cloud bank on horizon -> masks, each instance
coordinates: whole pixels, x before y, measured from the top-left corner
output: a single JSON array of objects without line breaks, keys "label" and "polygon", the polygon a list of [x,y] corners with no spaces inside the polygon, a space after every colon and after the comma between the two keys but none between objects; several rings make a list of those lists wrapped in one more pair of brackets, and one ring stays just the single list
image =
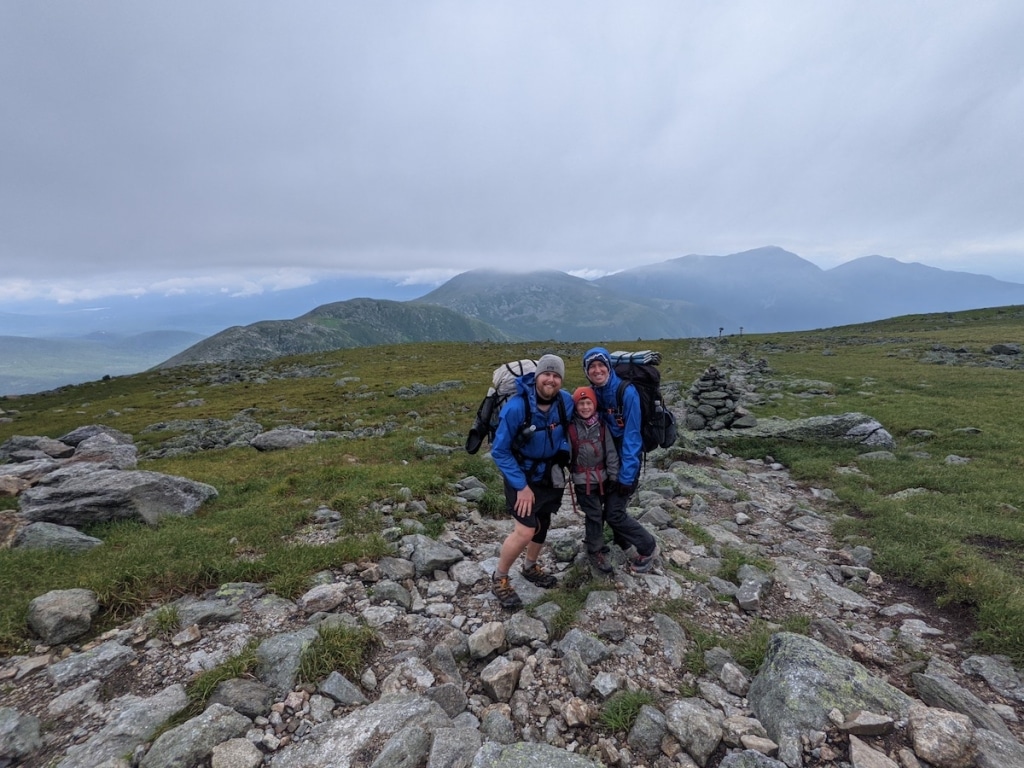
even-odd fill
[{"label": "cloud bank on horizon", "polygon": [[675,0],[570,2],[307,2],[296,5],[242,0],[158,4],[105,0],[0,3],[0,266],[0,302],[41,297],[63,300],[198,291],[248,296],[348,272],[433,284],[469,269],[500,264],[593,276],[692,253],[725,254],[776,244],[826,268],[872,253],[1024,283],[1024,155],[1020,128],[1024,120],[1024,5],[1016,1],[893,3],[872,0],[707,3]]}]

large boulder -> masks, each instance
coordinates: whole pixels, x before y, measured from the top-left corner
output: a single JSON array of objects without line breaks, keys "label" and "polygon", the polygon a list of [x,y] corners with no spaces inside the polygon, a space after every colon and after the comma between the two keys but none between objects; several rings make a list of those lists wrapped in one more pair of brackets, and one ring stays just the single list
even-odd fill
[{"label": "large boulder", "polygon": [[28,606],[27,622],[30,628],[49,646],[70,641],[88,633],[92,620],[98,614],[99,606],[95,593],[90,590],[77,588],[64,590],[53,590],[33,599]]},{"label": "large boulder", "polygon": [[8,486],[13,491],[7,495],[16,495],[28,487],[34,484],[47,475],[60,468],[63,462],[49,457],[44,457],[28,461],[5,464],[0,464],[0,483],[7,481],[19,481]]},{"label": "large boulder", "polygon": [[243,736],[252,725],[251,719],[222,704],[213,703],[202,713],[160,735],[140,762],[140,768],[173,768],[203,764],[216,746],[230,739]]},{"label": "large boulder", "polygon": [[778,633],[771,638],[763,666],[749,689],[748,700],[751,708],[773,740],[780,745],[779,758],[788,765],[798,765],[802,751],[801,737],[809,730],[824,730],[830,710],[836,709],[844,713],[862,710],[888,714],[896,719],[907,715],[913,702],[906,694],[873,675],[860,664],[835,653],[826,646],[808,637],[791,633]]},{"label": "large boulder", "polygon": [[60,442],[77,447],[81,443],[86,440],[100,434],[106,435],[114,439],[117,443],[130,444],[134,442],[132,436],[119,430],[105,425],[96,424],[80,427],[75,429],[58,438]]},{"label": "large boulder", "polygon": [[312,444],[317,442],[317,433],[313,430],[302,429],[294,427],[279,427],[257,435],[250,440],[250,445],[260,451],[283,450]]},{"label": "large boulder", "polygon": [[214,487],[184,478],[148,471],[124,471],[112,469],[97,469],[92,471],[65,472],[61,470],[51,474],[36,486],[23,492],[20,497],[20,514],[26,520],[32,522],[48,522],[78,527],[93,523],[120,520],[139,520],[154,526],[165,516],[190,516],[206,501],[219,495]]},{"label": "large boulder", "polygon": [[21,714],[17,710],[6,707],[0,707],[0,765],[18,764],[21,759],[27,758],[43,746],[43,740],[40,733],[40,721],[34,716]]},{"label": "large boulder", "polygon": [[70,457],[74,451],[74,447],[63,442],[42,436],[27,436],[15,435],[0,444],[0,462],[12,461],[16,462],[29,461],[48,457],[57,459]]},{"label": "large boulder", "polygon": [[77,446],[72,457],[72,461],[90,462],[118,469],[135,469],[138,460],[137,449],[133,443],[126,443],[115,436],[107,433],[99,433],[80,442]]},{"label": "large boulder", "polygon": [[[417,694],[403,693],[386,694],[370,705],[357,709],[349,715],[334,719],[315,729],[292,750],[279,755],[274,764],[280,768],[349,768],[367,763],[360,761],[360,752],[387,740],[413,723],[430,733],[439,728],[450,728],[452,723],[439,704]],[[523,763],[523,765],[541,765],[538,763]]]},{"label": "large boulder", "polygon": [[132,754],[136,748],[151,740],[156,732],[174,715],[187,705],[188,698],[182,685],[176,684],[145,698],[132,695],[118,697],[109,703],[106,723],[86,740],[69,748],[64,759],[58,764],[58,768],[94,768],[109,760]]},{"label": "large boulder", "polygon": [[43,550],[61,550],[69,552],[84,552],[101,545],[103,540],[87,535],[73,527],[44,522],[29,524],[20,529],[15,536],[11,548],[17,548]]}]

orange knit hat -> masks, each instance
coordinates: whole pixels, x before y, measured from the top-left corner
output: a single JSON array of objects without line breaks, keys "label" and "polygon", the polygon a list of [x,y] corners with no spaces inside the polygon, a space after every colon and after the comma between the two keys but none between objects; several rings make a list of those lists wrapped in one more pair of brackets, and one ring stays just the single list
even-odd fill
[{"label": "orange knit hat", "polygon": [[587,386],[579,387],[574,391],[572,396],[574,403],[578,403],[580,399],[587,398],[596,406],[598,402],[596,394],[592,388]]}]

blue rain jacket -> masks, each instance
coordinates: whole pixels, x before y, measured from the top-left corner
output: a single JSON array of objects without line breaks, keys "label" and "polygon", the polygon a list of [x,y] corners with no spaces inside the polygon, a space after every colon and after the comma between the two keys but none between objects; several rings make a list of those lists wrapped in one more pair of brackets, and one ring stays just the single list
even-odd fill
[{"label": "blue rain jacket", "polygon": [[623,393],[623,404],[621,418],[618,413],[617,390],[622,381],[616,373],[611,363],[611,356],[604,347],[593,347],[585,353],[583,359],[584,375],[590,362],[597,358],[602,360],[609,369],[609,380],[600,387],[591,384],[598,398],[598,412],[619,446],[620,465],[618,480],[624,485],[635,485],[639,476],[643,446],[641,432],[641,409],[639,395],[634,386],[627,386]]},{"label": "blue rain jacket", "polygon": [[[536,404],[535,374],[531,372],[522,377],[516,379],[517,393],[508,399],[501,411],[491,450],[492,457],[503,476],[514,489],[521,490],[531,483],[541,483],[550,468],[552,459],[560,452],[569,450],[567,427],[574,414],[574,403],[568,392],[560,389],[558,396],[562,400],[567,420],[564,426],[560,421],[560,412],[557,402],[553,402],[547,412],[541,411]],[[525,433],[519,438],[525,417],[527,400],[530,408],[531,423],[535,428],[532,433]]]}]

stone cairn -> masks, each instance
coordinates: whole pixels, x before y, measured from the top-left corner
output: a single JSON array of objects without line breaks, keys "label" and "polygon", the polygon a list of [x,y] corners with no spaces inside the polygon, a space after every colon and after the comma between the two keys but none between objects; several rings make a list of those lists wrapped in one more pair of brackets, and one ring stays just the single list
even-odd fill
[{"label": "stone cairn", "polygon": [[690,430],[719,430],[727,428],[749,428],[757,425],[756,418],[738,403],[742,395],[742,391],[714,366],[709,366],[690,388],[686,401],[685,427]]}]

